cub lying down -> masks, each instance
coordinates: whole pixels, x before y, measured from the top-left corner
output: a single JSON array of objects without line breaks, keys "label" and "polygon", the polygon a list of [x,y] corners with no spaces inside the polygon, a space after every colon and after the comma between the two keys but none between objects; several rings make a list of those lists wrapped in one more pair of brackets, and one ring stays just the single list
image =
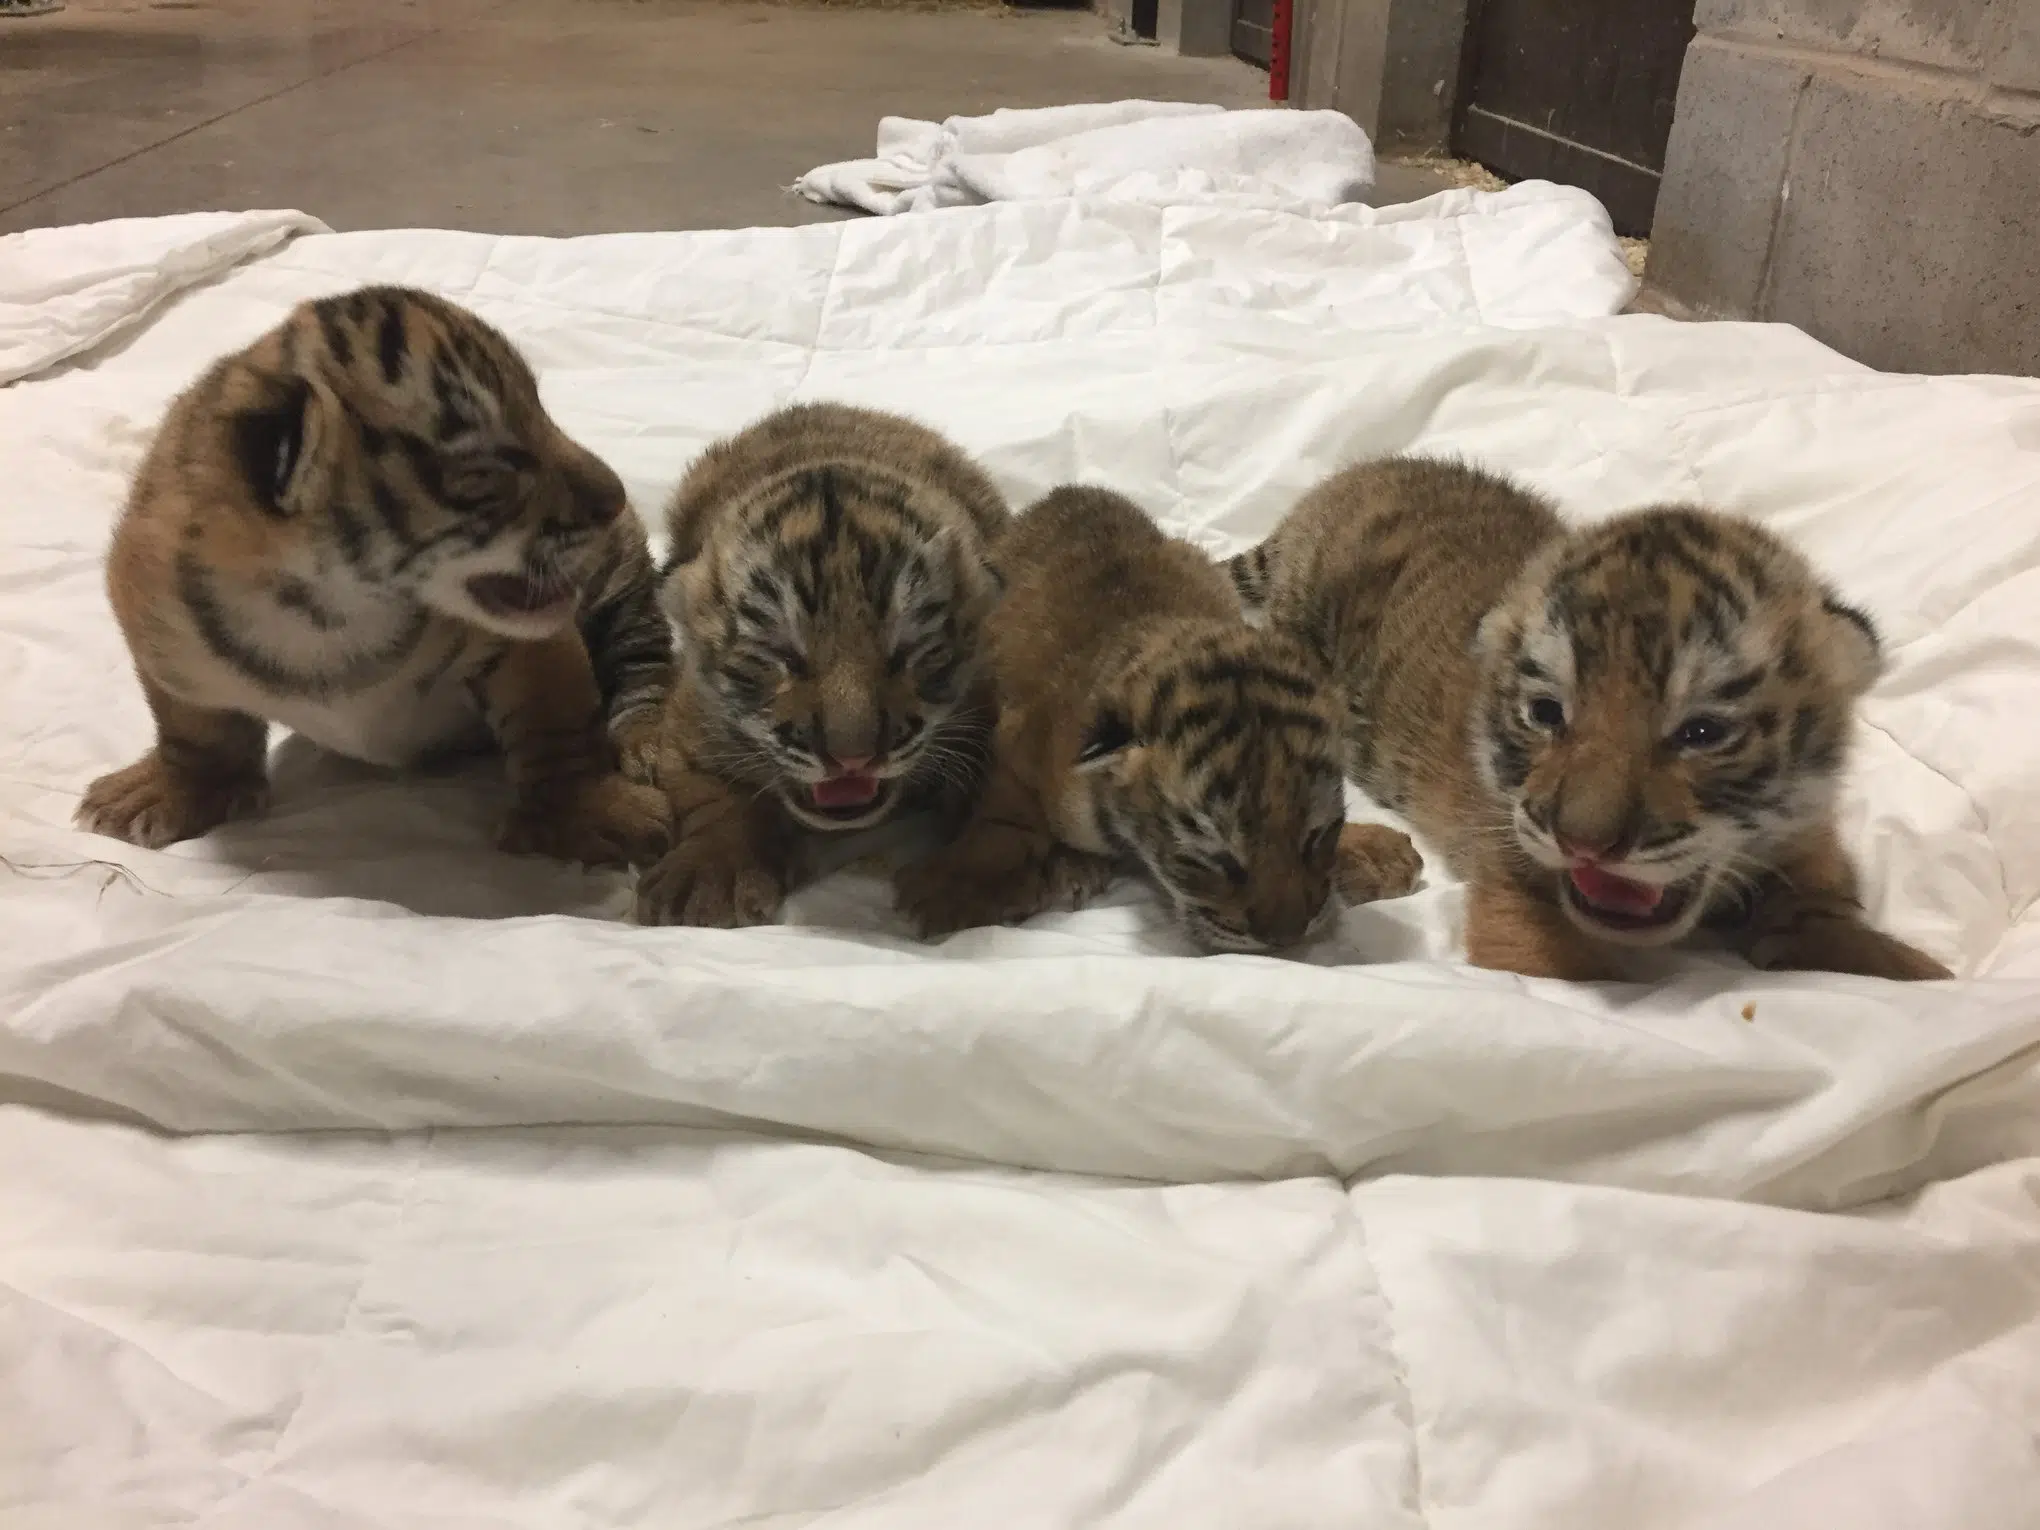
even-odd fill
[{"label": "cub lying down", "polygon": [[1166,536],[1130,501],[1098,488],[1064,487],[1024,512],[996,548],[1008,592],[985,626],[1000,710],[989,776],[972,816],[955,842],[898,875],[899,906],[926,935],[1026,918],[1053,906],[1077,904],[1104,886],[1120,862],[1137,864],[1170,902],[1189,937],[1210,951],[1257,952],[1296,944],[1336,916],[1335,878],[1352,901],[1398,896],[1413,888],[1422,864],[1407,836],[1382,826],[1345,824],[1337,707],[1320,667],[1288,639],[1249,628],[1223,572],[1195,548]]},{"label": "cub lying down", "polygon": [[955,821],[976,790],[991,709],[980,654],[980,626],[997,590],[985,549],[1011,519],[997,487],[959,450],[935,432],[903,417],[817,402],[785,407],[706,451],[676,490],[666,514],[671,544],[660,597],[682,636],[679,671],[666,703],[657,775],[674,808],[674,846],[640,879],[636,914],[642,923],[741,927],[774,920],[814,838],[878,826],[904,807],[930,806]]},{"label": "cub lying down", "polygon": [[1337,474],[1309,494],[1269,539],[1228,566],[1245,600],[1331,665],[1348,690],[1350,768],[1370,795],[1405,814],[1468,882],[1467,952],[1476,965],[1580,981],[1615,976],[1614,947],[1673,943],[1704,922],[1725,928],[1758,965],[1921,980],[1949,975],[1938,962],[1863,921],[1854,869],[1837,836],[1832,808],[1857,701],[1880,669],[1879,641],[1868,617],[1838,599],[1796,551],[1751,522],[1686,506],[1653,507],[1569,530],[1545,502],[1496,477],[1456,463],[1407,458],[1365,464]]}]

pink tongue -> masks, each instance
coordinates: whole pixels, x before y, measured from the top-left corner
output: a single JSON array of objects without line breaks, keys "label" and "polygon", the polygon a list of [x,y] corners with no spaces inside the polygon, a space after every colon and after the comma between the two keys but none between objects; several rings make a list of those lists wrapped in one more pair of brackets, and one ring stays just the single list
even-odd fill
[{"label": "pink tongue", "polygon": [[876,777],[861,773],[848,773],[812,785],[812,799],[816,806],[827,810],[864,805],[874,800],[880,789],[880,784]]},{"label": "pink tongue", "polygon": [[1652,912],[1663,899],[1662,889],[1619,877],[1591,866],[1574,866],[1569,873],[1575,887],[1588,902],[1600,907],[1635,915],[1646,915]]}]

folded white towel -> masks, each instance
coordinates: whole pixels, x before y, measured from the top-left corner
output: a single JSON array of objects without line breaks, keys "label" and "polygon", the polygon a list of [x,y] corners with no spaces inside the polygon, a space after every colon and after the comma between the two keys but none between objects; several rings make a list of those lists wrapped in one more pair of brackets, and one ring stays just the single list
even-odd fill
[{"label": "folded white towel", "polygon": [[794,188],[811,200],[890,214],[990,202],[1080,197],[1148,203],[1207,203],[1313,211],[1359,199],[1373,183],[1375,159],[1367,136],[1351,119],[1336,111],[1230,110],[1211,105],[1128,101],[1031,109],[1003,109],[982,117],[953,117],[941,123],[887,116],[879,126],[876,158],[821,166],[798,179]]}]

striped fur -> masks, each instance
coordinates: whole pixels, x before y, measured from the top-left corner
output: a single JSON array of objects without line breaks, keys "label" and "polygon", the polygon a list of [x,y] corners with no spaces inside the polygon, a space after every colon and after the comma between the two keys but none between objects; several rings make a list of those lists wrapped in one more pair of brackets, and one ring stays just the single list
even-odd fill
[{"label": "striped fur", "polygon": [[474,315],[425,292],[378,286],[301,305],[275,329],[214,366],[173,403],[139,470],[109,553],[108,589],[158,725],[158,749],[89,790],[78,816],[89,828],[152,846],[195,835],[261,800],[265,723],[282,723],[341,754],[396,768],[492,741],[505,751],[516,796],[505,845],[601,863],[647,856],[663,841],[664,805],[657,793],[616,778],[614,757],[648,771],[672,658],[643,536],[614,472],[564,434],[544,410],[533,374],[510,342]]},{"label": "striped fur", "polygon": [[[996,487],[968,458],[932,431],[903,418],[819,403],[784,409],[706,452],[678,489],[667,513],[671,542],[661,596],[683,639],[683,669],[667,710],[661,769],[682,828],[671,855],[640,882],[639,918],[652,923],[747,924],[773,917],[787,887],[800,835],[874,827],[904,807],[934,802],[956,815],[976,791],[990,718],[979,634],[998,587],[988,551],[1010,516]],[[853,784],[863,796],[830,799]]]},{"label": "striped fur", "polygon": [[[1207,950],[1261,951],[1295,944],[1332,913],[1344,821],[1337,715],[1321,670],[1298,644],[1246,626],[1224,576],[1201,552],[1162,533],[1134,504],[1103,489],[1061,488],[1022,515],[1000,549],[1010,591],[988,625],[1001,717],[990,779],[974,819],[953,845],[900,876],[901,906],[925,933],[1025,918],[1057,903],[1076,902],[1104,883],[1116,862],[1143,871],[1167,899],[1189,936]],[[1393,835],[1374,896],[1407,890],[1418,867],[1407,840]]]},{"label": "striped fur", "polygon": [[1938,975],[1939,965],[1860,922],[1853,870],[1835,838],[1832,808],[1857,701],[1881,663],[1870,620],[1835,597],[1799,554],[1753,523],[1689,506],[1658,506],[1569,531],[1549,504],[1496,476],[1456,463],[1401,458],[1348,469],[1314,490],[1255,555],[1269,623],[1320,652],[1346,685],[1348,768],[1374,797],[1406,813],[1469,883],[1468,944],[1474,961],[1540,976],[1609,977],[1612,947],[1676,942],[1705,920],[1738,928],[1758,961],[1898,976]]},{"label": "striped fur", "polygon": [[1222,565],[1234,588],[1242,606],[1250,620],[1257,619],[1267,604],[1273,573],[1273,565],[1270,547],[1263,543],[1229,559]]}]

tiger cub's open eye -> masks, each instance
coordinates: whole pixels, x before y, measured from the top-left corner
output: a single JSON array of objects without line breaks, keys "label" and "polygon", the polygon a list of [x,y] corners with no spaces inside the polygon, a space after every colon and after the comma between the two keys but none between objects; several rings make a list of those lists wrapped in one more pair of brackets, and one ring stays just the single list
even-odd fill
[{"label": "tiger cub's open eye", "polygon": [[1729,719],[1709,714],[1701,714],[1687,718],[1671,734],[1670,741],[1674,747],[1684,751],[1699,752],[1718,748],[1727,743],[1734,735],[1734,725]]}]

